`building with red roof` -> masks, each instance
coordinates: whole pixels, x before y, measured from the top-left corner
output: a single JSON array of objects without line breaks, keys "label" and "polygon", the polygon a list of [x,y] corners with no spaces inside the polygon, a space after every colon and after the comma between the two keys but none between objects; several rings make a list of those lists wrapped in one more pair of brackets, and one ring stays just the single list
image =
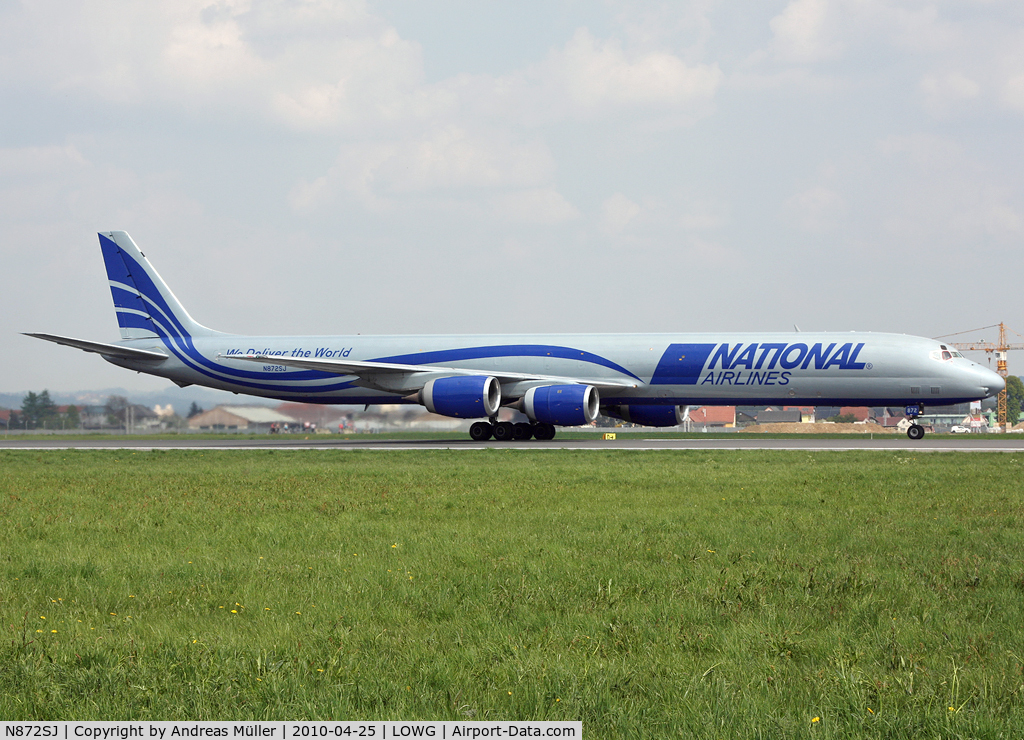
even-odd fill
[{"label": "building with red roof", "polygon": [[697,426],[720,427],[734,427],[736,423],[736,406],[702,406],[695,408],[690,408],[688,412],[688,417],[691,424]]},{"label": "building with red roof", "polygon": [[853,415],[856,422],[865,422],[873,417],[872,410],[867,407],[841,407],[839,415]]}]

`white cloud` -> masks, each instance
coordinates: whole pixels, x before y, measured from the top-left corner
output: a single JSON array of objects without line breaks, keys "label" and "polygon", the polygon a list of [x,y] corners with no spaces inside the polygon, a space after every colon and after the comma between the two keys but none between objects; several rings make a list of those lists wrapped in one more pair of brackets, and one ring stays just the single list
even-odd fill
[{"label": "white cloud", "polygon": [[35,84],[121,103],[171,105],[188,110],[195,116],[257,116],[300,129],[324,127],[355,121],[379,121],[401,115],[411,89],[422,81],[422,66],[419,45],[402,39],[393,28],[366,11],[365,3],[355,0],[340,2],[257,0],[214,2],[191,0],[129,4],[115,2],[73,5],[45,1],[23,5],[19,14],[8,14],[0,31],[4,57],[16,57],[25,71],[16,84]]},{"label": "white cloud", "polygon": [[962,43],[961,27],[941,16],[937,3],[932,0],[915,3],[906,3],[899,0],[872,0],[866,3],[855,0],[843,0],[853,20],[857,23],[863,38],[869,39],[876,34],[886,38],[894,47],[916,53],[948,53]]},{"label": "white cloud", "polygon": [[554,166],[549,150],[539,142],[514,143],[500,133],[491,132],[483,135],[474,135],[459,127],[449,126],[417,141],[405,143],[396,149],[394,154],[376,168],[377,179],[388,183],[395,192],[472,187],[498,187],[537,184],[552,177]]},{"label": "white cloud", "polygon": [[878,142],[878,150],[888,157],[907,156],[918,166],[939,167],[958,160],[963,156],[961,147],[953,140],[947,137],[931,134],[912,134],[908,135],[890,135]]},{"label": "white cloud", "polygon": [[[578,212],[554,187],[555,160],[540,133],[527,139],[522,133],[565,120],[599,117],[607,113],[662,126],[678,127],[685,118],[708,111],[723,75],[716,66],[687,64],[677,55],[664,51],[627,50],[616,40],[598,40],[585,29],[578,29],[567,43],[536,64],[503,76],[461,75],[426,86],[408,77],[402,90],[394,93],[390,116],[382,115],[383,106],[361,112],[365,122],[376,121],[374,127],[348,128],[356,137],[342,146],[337,162],[323,176],[298,182],[288,198],[296,213],[310,213],[348,192],[374,211],[391,208],[396,197],[444,198],[468,202],[476,197],[469,189],[495,189],[509,192],[486,196],[498,214],[515,214],[516,221],[562,222],[578,216]],[[291,121],[329,122],[344,119],[344,84],[305,89],[302,95],[278,96],[275,105],[280,113]],[[521,203],[534,202],[537,214],[529,217]]]},{"label": "white cloud", "polygon": [[509,222],[539,225],[553,225],[579,218],[579,211],[553,188],[535,188],[499,194],[490,199],[494,217]]},{"label": "white cloud", "polygon": [[919,88],[924,98],[925,107],[933,116],[944,116],[954,108],[978,97],[981,90],[980,85],[965,74],[958,72],[953,72],[941,76],[933,75],[925,75],[919,84]]},{"label": "white cloud", "polygon": [[[435,84],[425,84],[421,45],[405,38],[361,1],[281,0],[182,0],[126,5],[116,2],[64,7],[55,0],[42,0],[3,15],[0,27],[0,59],[17,59],[25,74],[5,85],[37,85],[123,104],[169,106],[198,118],[262,120],[300,131],[342,129],[377,134],[381,125],[397,129],[466,124],[465,117],[505,126],[526,122],[549,121],[610,110],[699,109],[713,99],[724,77],[716,64],[692,64],[668,48],[625,47],[616,38],[598,39],[584,27],[542,60],[504,75],[459,75]],[[645,35],[638,44],[655,43]]]},{"label": "white cloud", "polygon": [[374,209],[389,208],[396,198],[433,197],[447,193],[471,201],[482,190],[509,190],[519,192],[516,196],[503,195],[491,205],[503,213],[518,212],[519,204],[531,199],[538,205],[540,221],[564,220],[572,207],[562,199],[560,204],[550,194],[554,171],[554,161],[548,148],[540,141],[514,141],[501,131],[471,132],[455,126],[448,126],[414,139],[361,142],[344,145],[336,162],[325,175],[310,182],[300,182],[290,193],[291,208],[300,213],[311,212],[345,193],[355,196],[365,205]]},{"label": "white cloud", "polygon": [[813,62],[836,58],[841,55],[845,46],[837,37],[835,26],[835,18],[828,0],[792,0],[781,14],[770,20],[770,26],[774,35],[773,43],[775,54],[784,61]]},{"label": "white cloud", "polygon": [[991,191],[982,194],[979,203],[969,205],[950,219],[951,226],[958,232],[969,235],[981,233],[1000,240],[1018,239],[1024,232],[1024,221],[1021,214],[1004,201],[1005,194]]},{"label": "white cloud", "polygon": [[681,38],[692,40],[692,48],[702,49],[715,32],[712,15],[720,0],[688,0],[684,2],[648,2],[644,0],[608,0],[607,4],[614,14],[614,23],[621,31],[630,46],[645,48],[667,45]]},{"label": "white cloud", "polygon": [[490,121],[493,125],[538,127],[566,120],[593,119],[609,115],[620,115],[638,120],[662,117],[666,114],[688,114],[675,118],[672,128],[691,121],[696,115],[707,115],[725,76],[716,64],[691,64],[672,51],[626,48],[616,38],[598,39],[585,28],[579,28],[562,47],[552,50],[545,59],[504,75],[459,75],[430,86],[417,88],[409,103],[408,114],[422,120],[448,120],[468,117],[480,121]]},{"label": "white cloud", "polygon": [[1011,77],[1006,81],[1001,92],[1001,100],[1009,107],[1020,112],[1024,113],[1024,73]]},{"label": "white cloud", "polygon": [[0,149],[0,216],[9,224],[33,225],[83,220],[100,228],[120,228],[130,222],[167,223],[176,219],[195,218],[203,213],[202,206],[178,187],[170,176],[158,175],[141,176],[133,170],[106,163],[92,163],[73,144],[62,146],[30,147]]},{"label": "white cloud", "polygon": [[813,233],[824,233],[838,228],[846,212],[847,207],[844,199],[832,189],[820,185],[797,194],[786,200],[783,209],[787,220],[801,230]]},{"label": "white cloud", "polygon": [[601,210],[600,223],[602,230],[609,234],[617,234],[624,230],[628,225],[641,211],[641,207],[636,203],[621,193],[616,193],[603,201]]},{"label": "white cloud", "polygon": [[628,55],[616,40],[599,41],[586,29],[579,29],[563,50],[553,55],[544,66],[554,80],[558,80],[571,100],[578,106],[587,109],[610,105],[683,105],[711,99],[722,80],[722,72],[714,65],[689,66],[675,54],[655,51]]},{"label": "white cloud", "polygon": [[680,219],[680,226],[690,231],[706,231],[720,228],[727,222],[727,206],[723,203],[708,199],[698,199],[687,203]]},{"label": "white cloud", "polygon": [[220,14],[205,22],[195,6],[189,12],[183,13],[172,20],[162,47],[150,61],[153,65],[149,72],[184,90],[216,91],[266,75],[270,65],[254,53],[246,41],[243,28],[234,14]]},{"label": "white cloud", "polygon": [[689,268],[695,265],[700,267],[720,269],[727,268],[734,270],[746,268],[748,261],[742,253],[728,244],[711,241],[698,237],[694,237],[689,245],[683,248],[682,252],[684,264]]},{"label": "white cloud", "polygon": [[27,176],[36,178],[62,172],[68,168],[76,169],[89,164],[78,149],[74,145],[52,146],[9,148],[0,149],[0,183],[9,182],[15,177]]},{"label": "white cloud", "polygon": [[926,1],[911,5],[896,0],[791,0],[784,10],[769,22],[773,33],[772,48],[775,57],[783,62],[814,63],[832,61],[845,57],[852,48],[884,43],[892,48],[919,53],[947,52],[962,41],[960,30],[957,25],[941,17],[935,3]]},{"label": "white cloud", "polygon": [[288,195],[288,205],[294,213],[302,215],[309,215],[329,203],[335,196],[331,176],[332,172],[326,174],[311,181],[301,180],[293,186]]},{"label": "white cloud", "polygon": [[422,83],[422,63],[418,44],[403,40],[393,28],[367,29],[367,35],[333,41],[329,48],[300,46],[290,47],[276,62],[279,80],[270,99],[271,109],[289,125],[297,129],[361,125],[375,126],[384,123],[420,117],[415,105]]}]

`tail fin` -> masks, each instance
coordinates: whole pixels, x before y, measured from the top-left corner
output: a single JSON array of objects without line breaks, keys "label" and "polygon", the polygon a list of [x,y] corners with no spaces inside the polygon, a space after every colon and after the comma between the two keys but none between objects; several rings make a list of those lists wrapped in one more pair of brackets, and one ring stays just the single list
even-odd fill
[{"label": "tail fin", "polygon": [[182,339],[219,333],[205,327],[193,320],[127,233],[123,231],[99,232],[99,238],[122,338],[127,339],[149,338]]}]

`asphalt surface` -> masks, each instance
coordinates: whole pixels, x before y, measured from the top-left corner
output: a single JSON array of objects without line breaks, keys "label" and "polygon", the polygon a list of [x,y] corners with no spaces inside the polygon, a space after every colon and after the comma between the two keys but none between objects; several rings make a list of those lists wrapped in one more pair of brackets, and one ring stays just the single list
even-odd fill
[{"label": "asphalt surface", "polygon": [[336,436],[283,436],[273,439],[219,439],[215,437],[184,437],[180,439],[158,440],[127,436],[68,439],[57,436],[20,436],[0,437],[0,449],[43,450],[78,449],[187,450],[363,450],[390,451],[415,450],[479,450],[483,449],[538,450],[759,450],[838,451],[869,450],[917,452],[1024,452],[1024,434],[1005,435],[928,435],[923,440],[913,441],[902,435],[824,439],[799,437],[766,439],[751,435],[709,435],[705,437],[681,439],[645,438],[639,435],[620,435],[614,440],[592,439],[556,439],[551,441],[503,442],[475,442],[459,433],[450,436],[419,440],[374,438],[371,434],[357,438],[344,438]]}]

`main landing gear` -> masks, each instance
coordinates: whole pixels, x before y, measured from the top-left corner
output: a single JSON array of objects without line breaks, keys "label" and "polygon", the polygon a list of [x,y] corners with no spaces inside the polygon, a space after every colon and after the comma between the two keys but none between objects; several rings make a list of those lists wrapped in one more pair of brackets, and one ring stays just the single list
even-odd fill
[{"label": "main landing gear", "polygon": [[515,423],[507,422],[488,422],[480,421],[472,424],[470,428],[470,436],[475,441],[485,441],[493,437],[497,441],[501,442],[512,441],[524,441],[533,438],[544,441],[554,439],[556,432],[555,425],[539,422],[532,423],[524,422]]},{"label": "main landing gear", "polygon": [[924,410],[924,406],[917,404],[905,406],[905,413],[911,423],[907,430],[908,437],[912,440],[921,440],[925,435],[925,428],[917,423],[917,419],[919,415],[923,414]]}]

